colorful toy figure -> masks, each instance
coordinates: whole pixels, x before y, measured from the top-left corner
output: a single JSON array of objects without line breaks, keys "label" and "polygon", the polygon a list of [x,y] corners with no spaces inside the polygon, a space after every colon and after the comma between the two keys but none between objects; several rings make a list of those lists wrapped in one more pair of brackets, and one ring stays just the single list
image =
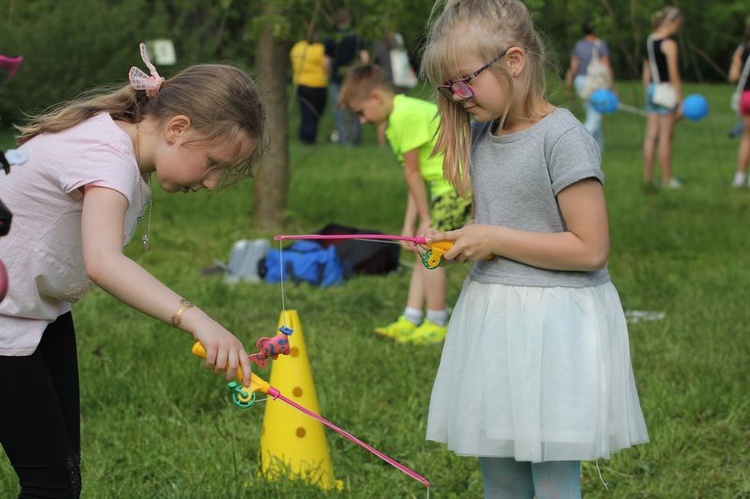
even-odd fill
[{"label": "colorful toy figure", "polygon": [[434,269],[440,266],[443,262],[443,254],[453,246],[453,243],[449,241],[438,241],[429,245],[430,249],[425,252],[422,256],[422,264],[428,269]]},{"label": "colorful toy figure", "polygon": [[293,329],[282,325],[279,329],[280,333],[271,338],[265,337],[260,338],[256,343],[256,347],[259,351],[249,356],[250,360],[256,363],[258,366],[263,368],[267,366],[269,357],[274,360],[280,355],[288,355],[290,351],[290,347],[289,336],[293,333]]}]

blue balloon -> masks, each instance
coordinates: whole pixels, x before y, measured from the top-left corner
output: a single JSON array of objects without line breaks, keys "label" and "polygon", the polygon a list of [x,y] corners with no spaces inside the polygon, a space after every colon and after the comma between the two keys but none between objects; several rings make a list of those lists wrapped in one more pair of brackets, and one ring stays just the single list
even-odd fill
[{"label": "blue balloon", "polygon": [[617,94],[608,89],[600,89],[590,93],[589,102],[594,109],[600,113],[605,114],[610,114],[616,111],[619,105],[619,100]]},{"label": "blue balloon", "polygon": [[709,114],[709,106],[706,98],[699,94],[690,94],[683,99],[682,108],[685,118],[692,121],[696,121],[704,119]]}]

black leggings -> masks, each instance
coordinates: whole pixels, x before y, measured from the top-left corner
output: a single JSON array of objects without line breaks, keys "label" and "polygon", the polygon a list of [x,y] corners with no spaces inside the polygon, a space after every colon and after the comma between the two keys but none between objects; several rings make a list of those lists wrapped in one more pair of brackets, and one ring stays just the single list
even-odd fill
[{"label": "black leggings", "polygon": [[66,313],[47,326],[37,350],[31,356],[17,357],[0,356],[0,442],[19,478],[21,489],[19,498],[76,498],[80,496],[81,483],[80,462],[80,415],[78,371],[74,324],[70,313]]}]

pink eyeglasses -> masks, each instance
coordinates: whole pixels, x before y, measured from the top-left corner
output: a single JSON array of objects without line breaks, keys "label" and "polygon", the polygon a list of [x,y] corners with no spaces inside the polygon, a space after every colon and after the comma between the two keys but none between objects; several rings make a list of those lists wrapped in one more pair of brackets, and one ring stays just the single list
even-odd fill
[{"label": "pink eyeglasses", "polygon": [[484,71],[507,54],[509,49],[505,49],[503,52],[493,59],[468,76],[451,82],[447,82],[440,85],[437,88],[444,96],[450,100],[455,96],[465,100],[474,97],[473,89],[467,84],[473,79],[480,75]]}]

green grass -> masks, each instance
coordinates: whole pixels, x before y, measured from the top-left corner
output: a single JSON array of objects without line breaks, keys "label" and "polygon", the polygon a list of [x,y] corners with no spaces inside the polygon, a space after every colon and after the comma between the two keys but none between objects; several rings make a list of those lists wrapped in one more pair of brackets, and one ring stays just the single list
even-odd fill
[{"label": "green grass", "polygon": [[[707,96],[713,109],[707,121],[678,123],[674,141],[674,173],[686,183],[681,191],[646,192],[641,185],[641,143],[646,120],[620,111],[606,118],[605,176],[612,241],[610,271],[626,309],[665,311],[665,320],[633,324],[629,331],[634,368],[651,442],[598,462],[610,490],[604,490],[594,464],[584,463],[582,478],[586,497],[747,497],[750,493],[750,405],[748,376],[750,305],[750,255],[747,236],[750,190],[730,190],[738,143],[726,137],[735,120],[728,108],[730,86],[687,87]],[[190,355],[191,339],[118,303],[102,291],[95,291],[74,306],[81,359],[84,498],[325,497],[425,497],[420,484],[334,433],[326,431],[335,476],[346,484],[343,492],[325,492],[303,483],[260,479],[258,455],[263,404],[243,412],[228,403],[224,379],[203,369],[200,360]],[[317,395],[323,416],[428,478],[434,485],[430,497],[453,498],[482,497],[481,477],[475,459],[456,457],[441,446],[424,440],[427,404],[442,347],[402,347],[371,336],[371,327],[392,320],[405,304],[409,273],[405,271],[385,277],[358,277],[337,288],[318,289],[304,285],[286,285],[285,305],[299,312]],[[272,237],[249,226],[252,189],[248,183],[217,194],[203,193],[187,197],[155,192],[151,250],[143,254],[139,244],[129,246],[126,253],[234,330],[250,347],[258,337],[274,333],[283,301],[278,285],[225,285],[220,277],[200,274],[217,259],[226,259],[234,239]],[[368,129],[364,148],[344,149],[325,143],[313,149],[293,144],[288,233],[316,230],[330,221],[398,233],[406,194],[401,170],[388,150],[377,146],[373,129]],[[4,457],[0,459],[0,497],[17,494],[16,477]],[[453,266],[449,271],[448,300],[454,302],[467,269]],[[639,89],[621,85],[621,100],[638,105]],[[331,131],[329,114],[320,135]],[[257,371],[267,379],[269,369]]]}]

